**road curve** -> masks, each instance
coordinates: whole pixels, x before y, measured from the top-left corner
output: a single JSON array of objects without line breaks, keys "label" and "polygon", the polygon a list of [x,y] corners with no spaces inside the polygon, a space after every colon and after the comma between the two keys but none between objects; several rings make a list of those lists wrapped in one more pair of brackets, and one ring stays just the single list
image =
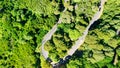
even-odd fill
[{"label": "road curve", "polygon": [[86,35],[87,36],[89,28],[90,28],[92,24],[100,18],[102,14],[104,6],[104,3],[107,1],[105,0],[101,0],[101,3],[99,7],[99,11],[95,14],[87,27],[83,34],[83,36],[79,37],[80,38],[76,41],[74,46],[71,46],[73,47],[69,50],[68,51],[68,55],[71,55],[72,56],[77,49],[84,43],[85,39]]},{"label": "road curve", "polygon": [[48,50],[47,52],[44,48],[44,45],[47,41],[51,39],[52,35],[54,34],[57,29],[57,24],[55,24],[51,30],[45,35],[42,41],[42,45],[41,48],[42,54],[46,60],[48,57]]},{"label": "road curve", "polygon": [[[44,48],[44,45],[47,41],[51,39],[52,35],[56,32],[58,24],[59,24],[63,21],[61,20],[63,19],[59,18],[58,22],[54,25],[50,31],[44,36],[41,44],[42,44],[41,48],[40,49],[42,53],[42,54],[46,60],[48,57],[48,50],[47,52]],[[66,11],[66,7],[63,11],[64,13]],[[63,1],[65,2],[69,1],[67,0]]]},{"label": "road curve", "polygon": [[[96,13],[93,17],[89,24],[83,33],[84,34],[80,37],[78,39],[75,43],[76,44],[72,46],[71,49],[68,50],[67,57],[68,55],[72,56],[77,49],[84,43],[85,39],[86,35],[87,36],[89,29],[93,23],[101,17],[103,11],[104,5],[104,3],[108,0],[100,0],[101,2],[99,7],[99,11],[97,12]],[[48,55],[48,50],[47,52],[44,48],[44,45],[47,41],[51,39],[52,35],[56,32],[57,28],[57,25],[61,23],[61,18],[59,18],[59,20],[53,27],[44,37],[42,41],[42,43],[41,50],[42,54],[47,61]],[[65,57],[62,59],[65,59],[66,55]],[[54,63],[52,62],[52,64],[56,64]],[[65,7],[65,9],[66,9],[66,8]],[[64,12],[65,12],[65,11],[64,10]]]},{"label": "road curve", "polygon": [[44,45],[47,41],[51,39],[52,35],[56,32],[58,24],[62,23],[61,22],[61,19],[59,19],[59,20],[48,33],[43,37],[41,49],[42,54],[46,60],[48,57],[48,50],[47,52],[44,48]]}]

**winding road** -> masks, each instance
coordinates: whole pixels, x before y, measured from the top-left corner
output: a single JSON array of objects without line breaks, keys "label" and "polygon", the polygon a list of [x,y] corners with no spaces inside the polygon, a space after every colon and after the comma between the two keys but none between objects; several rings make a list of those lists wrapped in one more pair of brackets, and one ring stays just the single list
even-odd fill
[{"label": "winding road", "polygon": [[86,29],[83,34],[83,36],[79,37],[80,38],[76,41],[74,46],[72,46],[72,48],[68,51],[68,55],[71,55],[72,56],[77,49],[84,43],[85,39],[86,35],[87,36],[89,28],[90,28],[92,24],[100,18],[102,14],[104,6],[104,2],[105,4],[106,0],[101,0],[101,2],[99,8],[100,9],[93,17]]},{"label": "winding road", "polygon": [[[71,49],[68,50],[67,55],[62,59],[66,59],[64,58],[68,56],[68,55],[72,56],[79,47],[83,44],[88,33],[89,29],[94,22],[98,20],[101,16],[104,8],[104,5],[107,0],[100,0],[101,2],[99,8],[99,9],[96,13],[92,18],[92,19],[87,27],[83,33],[83,35],[79,37],[77,41],[76,40],[75,45],[72,46]],[[60,24],[62,20],[61,19],[60,17],[59,20],[53,27],[44,37],[42,41],[42,43],[41,50],[42,54],[46,60],[49,58],[48,55],[48,50],[47,52],[44,48],[44,45],[47,41],[51,39],[52,35],[56,32],[58,24]],[[51,62],[52,66],[53,65],[57,62]],[[65,0],[65,1],[66,1],[67,0]],[[66,8],[65,9],[66,11]],[[65,11],[64,10],[64,12],[65,12]]]}]

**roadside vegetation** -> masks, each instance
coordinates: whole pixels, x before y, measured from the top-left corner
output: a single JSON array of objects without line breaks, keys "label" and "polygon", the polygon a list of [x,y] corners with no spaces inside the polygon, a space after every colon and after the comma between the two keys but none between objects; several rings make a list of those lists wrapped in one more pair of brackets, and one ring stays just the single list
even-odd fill
[{"label": "roadside vegetation", "polygon": [[[58,25],[58,29],[57,30],[50,40],[45,44],[45,48],[49,53],[49,57],[54,61],[59,61],[59,59],[64,57],[67,53],[68,50],[72,47],[79,36],[82,36],[83,32],[88,25],[90,20],[98,9],[99,4],[100,0],[71,0],[66,3],[62,0],[2,0],[4,1],[0,1],[0,68],[51,68],[51,66],[44,58],[41,53],[40,46],[41,46],[41,42],[44,36],[56,23],[61,16],[62,20],[62,23]],[[120,30],[120,1],[118,0],[108,0],[105,5],[104,8],[101,18],[94,23],[89,30],[89,32],[85,40],[85,42],[76,52],[72,57],[65,67],[70,68],[113,68],[120,67],[120,34],[117,34],[117,31]],[[63,13],[65,7],[66,11],[64,12]]]}]

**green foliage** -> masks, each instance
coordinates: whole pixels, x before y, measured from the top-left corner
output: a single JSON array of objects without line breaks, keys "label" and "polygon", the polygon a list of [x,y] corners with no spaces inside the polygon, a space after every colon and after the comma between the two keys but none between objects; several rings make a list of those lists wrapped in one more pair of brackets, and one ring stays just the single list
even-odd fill
[{"label": "green foliage", "polygon": [[77,60],[73,61],[71,60],[67,66],[67,68],[79,68],[80,67],[79,64],[76,63],[79,63],[79,59],[77,62]]},{"label": "green foliage", "polygon": [[69,36],[72,41],[75,40],[77,40],[80,35],[80,33],[76,30],[74,30],[68,29]]},{"label": "green foliage", "polygon": [[18,44],[15,46],[9,44],[11,43],[7,41],[3,39],[4,40],[0,40],[1,41],[0,45],[2,45],[0,49],[1,51],[0,50],[0,55],[1,59],[0,60],[1,62],[0,66],[7,67],[8,68],[9,67],[13,67],[18,68],[23,67],[27,68],[27,67],[31,68],[35,66],[36,60],[34,59],[36,59],[34,54],[33,56],[33,49],[35,49],[31,46],[28,45],[30,44],[23,44],[25,45],[19,44],[18,46]]},{"label": "green foliage", "polygon": [[[34,1],[22,0],[6,0],[2,2],[0,6],[1,6],[0,13],[0,47],[1,51],[0,52],[0,68],[6,68],[10,67],[19,68],[25,67],[23,68],[33,68],[40,67],[40,61],[37,53],[35,52],[41,42],[43,37],[48,31],[53,26],[56,19],[54,15],[50,13],[52,13],[53,12],[48,13],[48,6],[39,13],[36,13],[40,11],[38,10],[32,10],[31,7],[32,6],[36,3],[40,3],[36,0],[35,2]],[[41,7],[46,3],[43,2],[42,2]],[[44,16],[43,14],[44,10],[46,12]],[[31,5],[32,1],[34,4]],[[35,9],[38,8],[37,5]],[[49,2],[45,2],[47,3]],[[40,9],[40,6],[39,7]]]},{"label": "green foliage", "polygon": [[[78,18],[79,16],[83,18],[83,20],[87,22],[88,24],[91,18],[97,10],[97,8],[98,10],[97,5],[99,1],[97,0],[92,1],[88,0],[83,0],[85,1],[79,0],[72,0],[78,2],[78,9],[75,10],[77,11],[75,11],[77,15]],[[89,1],[89,2],[88,3],[88,1]]]},{"label": "green foliage", "polygon": [[[119,12],[115,12],[118,11],[119,6],[113,6],[112,4],[112,2],[114,2],[118,5],[118,2],[110,0],[106,3],[104,11],[102,17],[101,16],[100,20],[96,21],[94,25],[93,23],[93,26],[91,26],[88,36],[86,37],[85,44],[84,44],[81,46],[83,47],[78,50],[83,50],[84,55],[79,59],[76,58],[78,57],[72,57],[72,60],[67,64],[67,68],[78,68],[83,67],[81,68],[86,68],[101,67],[99,68],[106,67],[114,67],[111,62],[112,62],[114,55],[115,52],[114,51],[115,48],[118,47],[119,43],[118,36],[116,36],[116,30],[119,29]],[[52,43],[53,48],[55,46],[56,47],[54,51],[59,52],[56,54],[61,55],[62,49],[68,49],[65,47],[60,47],[62,46],[66,46],[65,43],[69,43],[64,41],[63,36],[65,36],[65,33],[67,33],[66,36],[68,37],[67,40],[76,41],[78,37],[82,35],[82,33],[85,29],[95,12],[97,11],[99,2],[98,0],[90,1],[89,2],[86,0],[82,1],[78,0],[74,0],[70,2],[73,4],[77,3],[78,4],[76,9],[74,10],[70,10],[68,9],[64,14],[63,12],[63,16],[61,15],[63,22],[62,24],[58,25],[58,31],[54,34],[53,38],[52,38],[55,44],[53,45]],[[75,7],[73,5],[65,4],[63,5],[67,8],[71,6]],[[119,56],[119,52],[117,48],[117,52]],[[112,9],[108,8],[111,7]],[[78,61],[74,60],[77,59]],[[69,11],[71,11],[72,12],[68,12]],[[58,14],[60,14],[59,11]],[[52,50],[48,51],[51,52],[51,51]],[[108,6],[111,5],[112,5],[112,6]],[[116,11],[114,11],[115,9]],[[71,14],[75,14],[73,15]],[[61,46],[59,46],[60,44]],[[72,11],[75,11],[73,12]],[[64,54],[63,55],[64,57]],[[81,60],[82,59],[84,60]],[[106,64],[108,65],[105,65]]]},{"label": "green foliage", "polygon": [[51,68],[50,64],[48,64],[48,61],[47,63],[43,56],[40,56],[41,62],[41,68]]},{"label": "green foliage", "polygon": [[118,55],[119,57],[120,55],[120,49],[119,47],[116,51]]},{"label": "green foliage", "polygon": [[[51,65],[47,63],[41,54],[41,56],[36,52],[40,52],[39,47],[41,46],[41,42],[45,34],[51,29],[58,19],[60,16],[62,20],[62,23],[58,25],[58,29],[57,30],[50,40],[45,44],[45,50],[49,51],[49,57],[54,61],[59,61],[59,59],[64,57],[67,53],[68,49],[70,49],[75,42],[82,34],[85,29],[88,25],[95,12],[98,10],[98,0],[73,0],[69,1],[66,3],[64,3],[64,0],[3,0],[5,1],[0,1],[0,68],[51,68]],[[85,40],[85,43],[81,46],[83,47],[78,49],[82,51],[82,53],[76,54],[73,55],[71,60],[67,64],[67,68],[106,68],[104,67],[111,68],[120,67],[120,60],[119,62],[120,54],[120,48],[119,50],[120,40],[119,35],[116,35],[116,31],[120,28],[120,21],[119,23],[120,17],[120,8],[120,1],[118,0],[109,0],[105,5],[104,11],[102,17],[97,21],[93,25],[89,30],[89,32]],[[115,67],[112,63],[112,62],[114,58],[115,52],[118,56],[118,62]],[[63,12],[64,8],[66,8],[66,12]]]},{"label": "green foliage", "polygon": [[80,0],[72,0],[75,2],[80,2]]},{"label": "green foliage", "polygon": [[110,65],[113,67],[112,63],[111,65],[112,60],[112,58],[110,57],[105,57],[105,59],[101,61],[100,61],[97,63],[100,68],[103,67],[109,67]]},{"label": "green foliage", "polygon": [[38,0],[18,0],[17,5],[20,5],[20,8],[23,8],[23,6],[28,7],[30,10],[39,15],[42,14],[44,14],[46,16],[47,15],[51,15],[54,11],[56,8],[53,7],[52,2],[51,2],[48,0],[40,0],[42,1]]}]

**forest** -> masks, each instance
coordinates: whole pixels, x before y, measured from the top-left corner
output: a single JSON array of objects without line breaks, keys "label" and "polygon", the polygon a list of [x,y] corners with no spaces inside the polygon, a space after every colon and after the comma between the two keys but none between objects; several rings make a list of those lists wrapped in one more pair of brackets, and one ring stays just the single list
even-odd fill
[{"label": "forest", "polygon": [[[83,32],[89,24],[89,23],[93,16],[98,10],[98,8],[100,4],[100,0],[0,0],[0,68],[52,68],[51,64],[47,61],[46,60],[41,53],[41,43],[44,37],[60,18],[62,20],[60,24],[58,24],[57,30],[52,36],[50,40],[45,43],[45,45],[44,49],[49,52],[49,56],[53,61],[57,62],[66,55],[68,50],[75,44],[75,42],[78,38],[78,37],[82,36]],[[102,15],[91,27],[89,30],[88,34],[85,39],[85,41],[77,51],[72,55],[70,60],[67,63],[60,67],[61,68],[120,68],[120,1],[118,0],[107,0],[107,2],[105,3]],[[66,9],[65,11],[64,13],[64,9]]]}]

